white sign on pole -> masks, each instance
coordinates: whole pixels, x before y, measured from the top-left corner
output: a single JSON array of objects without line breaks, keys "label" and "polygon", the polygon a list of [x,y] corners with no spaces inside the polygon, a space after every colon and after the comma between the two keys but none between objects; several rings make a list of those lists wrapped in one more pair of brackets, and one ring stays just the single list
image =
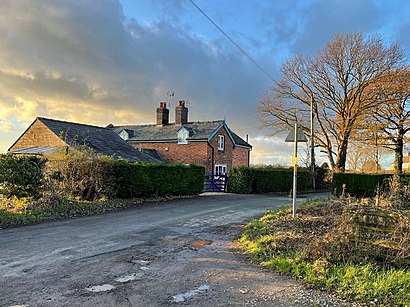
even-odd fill
[{"label": "white sign on pole", "polygon": [[301,129],[298,128],[298,124],[296,122],[295,125],[289,133],[286,139],[285,138],[285,142],[294,142],[294,154],[292,158],[292,164],[294,165],[293,182],[293,199],[292,214],[295,219],[296,215],[296,208],[297,186],[297,156],[298,142],[307,142],[308,140],[306,136]]}]

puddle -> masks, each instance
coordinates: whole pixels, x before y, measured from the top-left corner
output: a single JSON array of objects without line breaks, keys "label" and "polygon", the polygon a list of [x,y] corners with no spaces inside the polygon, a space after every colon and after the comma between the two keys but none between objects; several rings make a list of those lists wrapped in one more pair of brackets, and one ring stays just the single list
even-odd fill
[{"label": "puddle", "polygon": [[146,271],[150,269],[147,267],[140,267],[141,270]]},{"label": "puddle", "polygon": [[185,300],[186,299],[196,295],[200,293],[202,293],[208,290],[210,286],[206,285],[202,285],[196,289],[190,290],[182,294],[178,294],[174,296],[173,297],[175,302],[184,302]]},{"label": "puddle", "polygon": [[19,304],[21,305],[12,305],[8,307],[27,307],[30,305]]},{"label": "puddle", "polygon": [[121,283],[125,283],[130,281],[139,280],[143,277],[143,273],[136,273],[132,274],[117,278],[115,281]]},{"label": "puddle", "polygon": [[87,290],[91,292],[103,292],[110,291],[116,288],[115,287],[115,286],[108,284],[101,284],[103,285],[98,285],[87,288],[84,289]]},{"label": "puddle", "polygon": [[151,261],[143,260],[132,260],[131,262],[136,264],[145,265],[149,264],[150,262]]},{"label": "puddle", "polygon": [[212,244],[212,241],[208,240],[195,240],[195,241],[191,243],[191,246],[195,248],[199,248],[204,246]]}]

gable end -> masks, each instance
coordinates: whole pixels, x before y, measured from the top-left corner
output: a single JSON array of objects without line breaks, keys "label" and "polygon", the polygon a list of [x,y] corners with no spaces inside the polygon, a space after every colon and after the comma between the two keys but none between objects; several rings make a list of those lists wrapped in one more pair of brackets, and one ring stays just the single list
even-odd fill
[{"label": "gable end", "polygon": [[54,147],[67,146],[66,142],[65,142],[43,123],[41,121],[38,117],[24,132],[13,144],[8,150],[9,151],[32,147],[43,146],[50,146]]}]

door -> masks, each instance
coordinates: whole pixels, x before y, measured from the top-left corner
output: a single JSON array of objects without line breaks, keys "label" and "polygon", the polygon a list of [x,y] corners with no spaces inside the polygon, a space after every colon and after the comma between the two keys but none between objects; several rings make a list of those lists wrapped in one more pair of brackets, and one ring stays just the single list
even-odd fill
[{"label": "door", "polygon": [[215,176],[222,175],[222,176],[226,175],[227,171],[227,165],[225,164],[216,164],[214,167],[214,174]]}]

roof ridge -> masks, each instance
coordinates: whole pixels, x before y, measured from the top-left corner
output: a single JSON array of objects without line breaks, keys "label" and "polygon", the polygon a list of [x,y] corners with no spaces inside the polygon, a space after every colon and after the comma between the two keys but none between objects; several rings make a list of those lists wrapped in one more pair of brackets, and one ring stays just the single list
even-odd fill
[{"label": "roof ridge", "polygon": [[[180,124],[173,123],[169,123],[164,125],[150,124],[136,124],[126,125],[128,124],[122,125],[114,125],[114,128],[131,127],[139,127],[158,126],[163,126],[178,125],[182,125]],[[205,121],[196,121],[188,122],[185,124],[202,123],[213,123],[224,122],[224,120],[220,119],[221,120]]]},{"label": "roof ridge", "polygon": [[54,119],[43,117],[37,117],[37,119],[42,120],[46,120],[50,121],[63,123],[75,125],[81,126],[85,126],[95,128],[105,129],[110,130],[110,129],[105,128],[105,127],[93,125],[87,124],[78,123],[69,121],[60,120]]}]

